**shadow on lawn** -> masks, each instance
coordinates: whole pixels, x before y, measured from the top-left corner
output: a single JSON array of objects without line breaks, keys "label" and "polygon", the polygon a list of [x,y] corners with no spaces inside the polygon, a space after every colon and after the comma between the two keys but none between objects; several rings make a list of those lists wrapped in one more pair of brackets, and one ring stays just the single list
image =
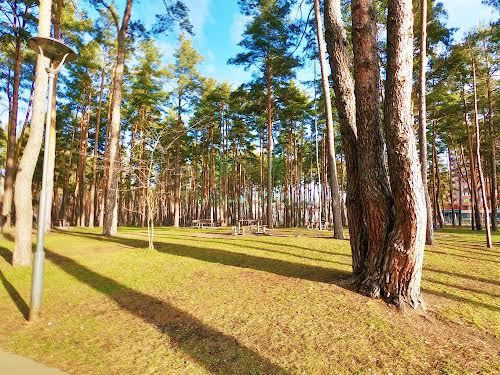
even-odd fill
[{"label": "shadow on lawn", "polygon": [[223,374],[234,374],[244,372],[274,374],[287,374],[286,370],[273,363],[253,350],[242,345],[234,338],[206,325],[197,318],[167,302],[130,288],[110,278],[93,271],[70,258],[47,250],[48,259],[64,271],[115,301],[121,308],[138,317],[147,323],[155,326],[161,331],[169,336],[174,345],[190,356],[193,360],[211,372]]},{"label": "shadow on lawn", "polygon": [[[12,252],[3,247],[0,247],[0,254],[8,264],[12,265]],[[13,241],[14,240],[9,238],[5,237],[11,241]]]},{"label": "shadow on lawn", "polygon": [[[4,274],[0,270],[0,279],[4,287],[15,304],[25,319],[29,318],[28,317],[28,311],[29,309],[27,304],[23,298],[18,292],[14,286],[6,279]],[[7,249],[1,248],[2,252]]]}]

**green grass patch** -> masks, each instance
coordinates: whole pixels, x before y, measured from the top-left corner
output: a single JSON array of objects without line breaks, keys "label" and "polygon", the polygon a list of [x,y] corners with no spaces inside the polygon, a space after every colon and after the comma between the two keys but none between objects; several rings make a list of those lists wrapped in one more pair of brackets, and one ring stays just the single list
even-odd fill
[{"label": "green grass patch", "polygon": [[[345,287],[345,279],[350,275],[351,259],[348,242],[327,238],[328,233],[296,229],[276,231],[280,236],[231,236],[229,229],[206,230],[158,228],[156,232],[156,251],[147,250],[146,230],[134,228],[121,228],[118,238],[104,239],[97,230],[79,228],[52,233],[46,240],[47,257],[44,282],[43,315],[39,322],[27,323],[25,319],[31,279],[31,268],[13,268],[9,263],[13,243],[6,236],[0,240],[0,345],[7,350],[24,355],[75,374],[205,374],[209,373],[232,374],[305,374],[356,373],[360,374],[493,373],[499,371],[497,355],[500,349],[500,272],[498,250],[488,250],[484,245],[484,233],[446,229],[436,233],[436,245],[426,248],[422,290],[428,306],[426,311],[401,311],[381,301],[366,298]],[[494,242],[500,249],[500,236],[494,233]]]}]

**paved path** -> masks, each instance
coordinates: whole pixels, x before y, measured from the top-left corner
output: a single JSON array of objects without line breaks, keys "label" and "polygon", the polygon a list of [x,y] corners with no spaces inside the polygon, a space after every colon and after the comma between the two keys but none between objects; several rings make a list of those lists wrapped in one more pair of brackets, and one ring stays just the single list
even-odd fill
[{"label": "paved path", "polygon": [[28,358],[6,352],[0,349],[0,374],[5,375],[67,375],[63,371],[53,368],[48,367],[33,360]]}]

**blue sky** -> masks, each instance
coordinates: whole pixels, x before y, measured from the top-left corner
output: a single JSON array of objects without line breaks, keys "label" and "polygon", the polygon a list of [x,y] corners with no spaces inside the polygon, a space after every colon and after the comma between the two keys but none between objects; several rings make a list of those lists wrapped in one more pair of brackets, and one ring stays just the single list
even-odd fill
[{"label": "blue sky", "polygon": [[[184,2],[189,6],[191,21],[194,27],[193,45],[206,58],[200,69],[204,75],[212,77],[220,81],[226,80],[235,85],[245,82],[250,78],[250,74],[239,67],[227,65],[227,60],[237,54],[240,50],[237,44],[244,29],[245,19],[239,12],[237,0],[189,0]],[[448,12],[448,25],[459,29],[455,37],[460,39],[464,33],[482,23],[486,24],[491,20],[498,18],[498,14],[491,8],[481,4],[481,0],[441,0]],[[155,13],[161,12],[163,5],[163,0],[142,0],[134,10],[134,14],[137,19],[141,19],[147,24],[153,21]],[[171,62],[172,51],[175,49],[176,39],[174,35],[158,37],[158,43],[164,55],[165,62]],[[299,79],[311,79],[313,67],[309,65],[298,75]]]}]

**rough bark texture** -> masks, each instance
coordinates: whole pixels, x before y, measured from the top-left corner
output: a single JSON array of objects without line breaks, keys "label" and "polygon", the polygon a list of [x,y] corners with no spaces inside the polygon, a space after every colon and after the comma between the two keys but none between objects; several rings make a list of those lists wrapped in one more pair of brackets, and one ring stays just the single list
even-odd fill
[{"label": "rough bark texture", "polygon": [[126,36],[131,14],[132,0],[127,0],[126,6],[121,25],[118,29],[117,44],[117,55],[112,98],[112,111],[110,127],[109,154],[108,152],[109,162],[109,177],[107,183],[107,194],[105,202],[103,229],[103,235],[108,236],[116,235],[117,202],[118,190],[118,181],[120,165],[120,154],[119,146],[121,127],[121,114],[122,84],[125,58],[126,46]]},{"label": "rough bark texture", "polygon": [[411,0],[388,0],[387,63],[387,76],[384,115],[385,123],[389,173],[394,202],[395,223],[389,238],[386,258],[383,265],[384,279],[383,292],[385,297],[397,303],[407,303],[414,307],[420,305],[420,286],[425,242],[426,212],[425,196],[412,123],[411,107],[413,41],[413,17]]},{"label": "rough bark texture", "polygon": [[428,174],[427,157],[427,138],[426,119],[427,115],[426,108],[426,79],[427,57],[427,0],[421,0],[421,19],[420,42],[420,55],[419,78],[419,154],[422,178],[423,179],[424,191],[426,203],[426,211],[427,215],[426,226],[426,244],[433,245],[432,207],[429,194],[427,178]]},{"label": "rough bark texture", "polygon": [[379,296],[381,282],[380,265],[384,257],[388,234],[392,225],[393,215],[391,211],[392,203],[387,172],[383,163],[384,159],[383,139],[380,116],[379,85],[379,72],[377,42],[377,28],[375,18],[373,0],[352,0],[352,7],[354,67],[355,77],[356,121],[358,132],[358,154],[360,183],[362,187],[361,194],[364,221],[367,228],[368,254],[361,281],[361,290],[368,295]]},{"label": "rough bark texture", "polygon": [[477,92],[476,71],[475,60],[473,57],[472,62],[473,90],[474,113],[475,129],[475,133],[476,137],[475,141],[476,147],[475,149],[477,166],[479,181],[479,186],[481,194],[484,217],[485,221],[486,239],[486,243],[488,248],[493,248],[492,240],[491,235],[490,220],[490,216],[488,212],[488,203],[486,195],[486,189],[484,176],[482,168],[481,158],[480,151],[480,131],[478,113]]},{"label": "rough bark texture", "polygon": [[325,106],[328,143],[328,157],[329,177],[330,187],[332,195],[332,207],[334,219],[334,238],[340,239],[344,238],[343,234],[342,219],[341,201],[336,161],[332,108],[330,90],[328,78],[328,74],[326,70],[326,58],[324,49],[323,30],[321,15],[320,10],[319,0],[314,0],[315,15],[316,21],[319,58],[322,78],[322,84],[325,100]]},{"label": "rough bark texture", "polygon": [[[35,75],[35,84],[32,116],[29,137],[22,157],[20,161],[15,184],[15,204],[17,216],[16,221],[16,227],[15,244],[13,254],[13,265],[31,265],[32,245],[33,209],[32,204],[32,180],[43,138],[46,109],[46,103],[48,83],[47,74],[45,69],[48,63],[47,59],[38,54]],[[39,13],[38,35],[44,37],[50,37],[50,32],[51,10],[52,0],[40,0]]]},{"label": "rough bark texture", "polygon": [[358,177],[359,169],[357,157],[358,152],[355,108],[354,83],[350,71],[350,59],[346,34],[343,24],[339,0],[324,0],[325,35],[335,94],[336,105],[338,112],[347,172],[346,206],[349,225],[350,242],[352,253],[353,274],[357,275],[361,272],[367,251],[366,229],[363,219],[363,209],[360,197],[360,182]]}]

